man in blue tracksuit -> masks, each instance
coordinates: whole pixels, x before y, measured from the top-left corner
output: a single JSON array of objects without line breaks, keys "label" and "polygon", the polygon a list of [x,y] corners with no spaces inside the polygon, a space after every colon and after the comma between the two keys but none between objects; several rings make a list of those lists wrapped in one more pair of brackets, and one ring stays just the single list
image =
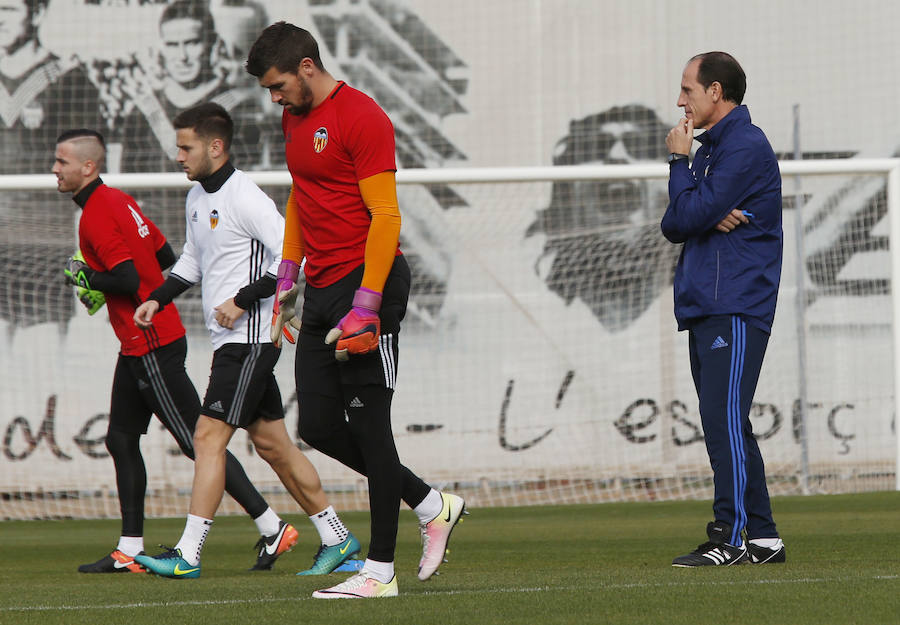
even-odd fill
[{"label": "man in blue tracksuit", "polygon": [[[741,104],[746,88],[746,76],[734,57],[719,51],[694,56],[685,67],[678,104],[686,114],[665,138],[670,154],[669,203],[660,228],[670,242],[683,244],[674,279],[675,316],[680,330],[688,330],[691,368],[698,397],[706,445],[714,475],[714,521],[707,525],[708,541],[689,554],[674,558],[673,566],[685,567],[785,561],[785,550],[772,516],[762,457],[752,431],[749,414],[773,321],[782,263],[782,216],[781,179],[777,159],[764,133],[751,123],[749,110]],[[688,167],[694,128],[707,130],[696,139],[702,144]]]}]

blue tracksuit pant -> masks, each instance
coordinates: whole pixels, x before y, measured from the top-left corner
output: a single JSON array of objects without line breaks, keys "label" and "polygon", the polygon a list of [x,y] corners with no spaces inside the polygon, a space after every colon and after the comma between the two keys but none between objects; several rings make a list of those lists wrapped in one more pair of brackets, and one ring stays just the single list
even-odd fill
[{"label": "blue tracksuit pant", "polygon": [[766,484],[764,464],[752,428],[749,415],[769,336],[765,331],[747,324],[740,316],[713,316],[700,320],[689,329],[689,341],[691,370],[699,399],[701,420],[707,449],[714,475],[715,494],[713,508],[715,520],[732,525],[731,545],[742,545],[741,531],[746,529],[748,539],[777,537]]}]

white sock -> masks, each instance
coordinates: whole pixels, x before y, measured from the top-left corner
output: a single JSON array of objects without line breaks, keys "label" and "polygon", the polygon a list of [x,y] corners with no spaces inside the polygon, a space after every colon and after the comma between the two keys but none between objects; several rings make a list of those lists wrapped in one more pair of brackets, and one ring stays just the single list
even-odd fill
[{"label": "white sock", "polygon": [[320,512],[309,517],[320,536],[321,543],[327,546],[331,546],[338,545],[345,541],[349,534],[349,530],[344,525],[332,506],[328,506],[327,508]]},{"label": "white sock", "polygon": [[144,551],[144,544],[143,537],[120,536],[119,542],[116,549],[127,555],[132,557]]},{"label": "white sock", "polygon": [[175,548],[180,550],[183,558],[192,566],[197,566],[200,561],[200,555],[205,541],[213,521],[212,519],[206,519],[192,514],[188,514],[184,531],[182,536]]},{"label": "white sock", "polygon": [[776,537],[777,538],[762,538],[752,539],[748,541],[755,546],[763,547],[770,549],[780,548],[783,543],[782,543],[781,539]]},{"label": "white sock", "polygon": [[281,519],[270,506],[261,515],[253,519],[261,535],[268,537],[277,534],[280,528]]},{"label": "white sock", "polygon": [[387,584],[394,578],[394,562],[383,562],[366,559],[362,570],[368,573],[370,577],[371,577],[382,583]]},{"label": "white sock", "polygon": [[432,488],[420,504],[413,509],[422,524],[429,522],[438,516],[441,512],[443,508],[443,499],[440,492]]}]

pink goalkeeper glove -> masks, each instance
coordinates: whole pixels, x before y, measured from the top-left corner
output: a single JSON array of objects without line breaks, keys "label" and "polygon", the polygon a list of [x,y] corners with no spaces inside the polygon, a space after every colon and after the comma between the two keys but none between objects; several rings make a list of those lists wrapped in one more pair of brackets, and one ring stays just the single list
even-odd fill
[{"label": "pink goalkeeper glove", "polygon": [[335,356],[338,361],[347,361],[350,354],[364,354],[377,349],[380,335],[380,319],[378,313],[381,307],[382,297],[381,293],[362,287],[355,292],[352,304],[352,308],[326,336],[325,343],[329,345],[336,342]]},{"label": "pink goalkeeper glove", "polygon": [[295,305],[299,290],[297,283],[299,275],[299,266],[296,262],[289,260],[282,260],[278,270],[271,331],[271,340],[277,347],[281,347],[281,339],[283,335],[291,344],[295,344],[295,339],[290,331],[285,325],[289,324],[299,330],[300,322],[296,317]]}]

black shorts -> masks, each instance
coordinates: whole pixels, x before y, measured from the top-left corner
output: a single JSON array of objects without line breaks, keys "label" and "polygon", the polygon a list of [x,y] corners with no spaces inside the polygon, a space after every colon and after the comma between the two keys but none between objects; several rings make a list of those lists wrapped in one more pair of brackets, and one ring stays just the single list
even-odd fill
[{"label": "black shorts", "polygon": [[200,402],[197,392],[184,367],[188,341],[182,337],[177,340],[141,356],[119,356],[114,375],[111,398],[109,429],[135,435],[146,434],[152,413],[156,415],[184,449],[192,449],[193,432],[200,412]]},{"label": "black shorts", "polygon": [[273,420],[284,418],[282,399],[273,371],[282,350],[270,343],[228,343],[217,349],[213,356],[209,383],[203,405],[202,414],[222,421],[236,428],[246,428],[258,418]]},{"label": "black shorts", "polygon": [[322,288],[311,287],[308,283],[305,289],[301,326],[296,353],[295,371],[298,393],[311,392],[333,397],[342,397],[341,386],[378,385],[393,389],[396,381],[399,352],[398,336],[401,322],[405,315],[410,288],[410,269],[403,255],[396,257],[385,285],[380,313],[381,333],[378,350],[362,355],[351,355],[348,361],[338,362],[335,358],[335,346],[325,344],[325,336],[351,309],[355,291],[359,288],[364,269],[361,265],[333,284]]}]

